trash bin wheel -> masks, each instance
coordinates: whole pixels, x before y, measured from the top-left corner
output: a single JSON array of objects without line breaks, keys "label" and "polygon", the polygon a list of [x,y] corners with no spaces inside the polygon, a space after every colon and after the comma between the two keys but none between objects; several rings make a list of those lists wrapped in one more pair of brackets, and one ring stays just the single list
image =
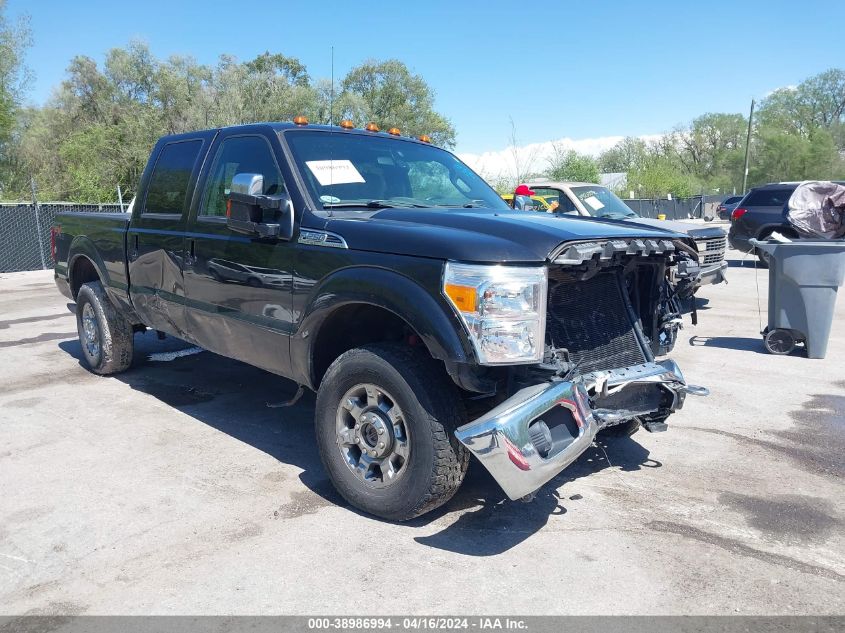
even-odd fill
[{"label": "trash bin wheel", "polygon": [[789,330],[781,329],[774,329],[767,332],[764,337],[764,344],[768,352],[772,354],[785,355],[793,351],[796,345],[795,339]]}]

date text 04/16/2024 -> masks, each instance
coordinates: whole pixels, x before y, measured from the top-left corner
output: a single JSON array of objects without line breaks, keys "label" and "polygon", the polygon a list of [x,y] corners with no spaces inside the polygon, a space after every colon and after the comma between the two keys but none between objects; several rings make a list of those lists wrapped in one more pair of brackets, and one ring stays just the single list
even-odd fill
[{"label": "date text 04/16/2024", "polygon": [[404,618],[364,617],[308,618],[308,629],[316,631],[327,630],[343,630],[347,631],[364,630],[374,631],[395,629],[401,631],[430,630],[527,630],[527,625],[525,621],[519,618],[485,617],[468,618],[464,617],[434,617],[421,616]]}]

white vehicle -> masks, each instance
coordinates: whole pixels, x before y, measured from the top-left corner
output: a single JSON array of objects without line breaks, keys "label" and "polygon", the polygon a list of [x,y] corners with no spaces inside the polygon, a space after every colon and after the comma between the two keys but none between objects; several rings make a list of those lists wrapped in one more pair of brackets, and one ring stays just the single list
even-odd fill
[{"label": "white vehicle", "polygon": [[697,286],[720,283],[725,280],[727,235],[723,229],[713,226],[702,226],[690,223],[641,217],[626,205],[622,200],[606,187],[592,183],[569,181],[562,182],[544,181],[527,182],[529,188],[538,196],[541,196],[549,202],[557,201],[559,206],[554,213],[633,222],[686,234],[694,240],[699,256],[700,270]]}]

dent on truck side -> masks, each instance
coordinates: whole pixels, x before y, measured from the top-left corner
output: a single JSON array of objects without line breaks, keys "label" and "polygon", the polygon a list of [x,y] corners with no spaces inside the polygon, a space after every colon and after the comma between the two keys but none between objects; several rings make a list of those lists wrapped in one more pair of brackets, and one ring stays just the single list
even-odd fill
[{"label": "dent on truck side", "polygon": [[[441,297],[439,290],[430,288],[398,272],[370,265],[358,265],[339,269],[323,278],[311,291],[297,328],[291,339],[291,358],[293,371],[300,381],[316,390],[320,380],[320,368],[315,366],[315,360],[319,355],[319,346],[338,311],[351,306],[370,306],[384,310],[401,319],[419,338],[434,358],[444,361],[454,379],[459,379],[453,365],[474,363],[473,352],[458,320]],[[438,269],[443,264],[437,262]]]}]

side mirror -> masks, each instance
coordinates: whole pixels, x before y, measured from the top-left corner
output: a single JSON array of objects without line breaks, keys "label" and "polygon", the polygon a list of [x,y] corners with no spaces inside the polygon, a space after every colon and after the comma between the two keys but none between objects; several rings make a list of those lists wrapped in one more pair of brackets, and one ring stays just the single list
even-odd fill
[{"label": "side mirror", "polygon": [[292,203],[287,194],[263,195],[264,179],[263,174],[239,173],[234,176],[226,201],[227,217],[227,225],[231,230],[264,239],[291,239],[293,233],[294,217]]}]

